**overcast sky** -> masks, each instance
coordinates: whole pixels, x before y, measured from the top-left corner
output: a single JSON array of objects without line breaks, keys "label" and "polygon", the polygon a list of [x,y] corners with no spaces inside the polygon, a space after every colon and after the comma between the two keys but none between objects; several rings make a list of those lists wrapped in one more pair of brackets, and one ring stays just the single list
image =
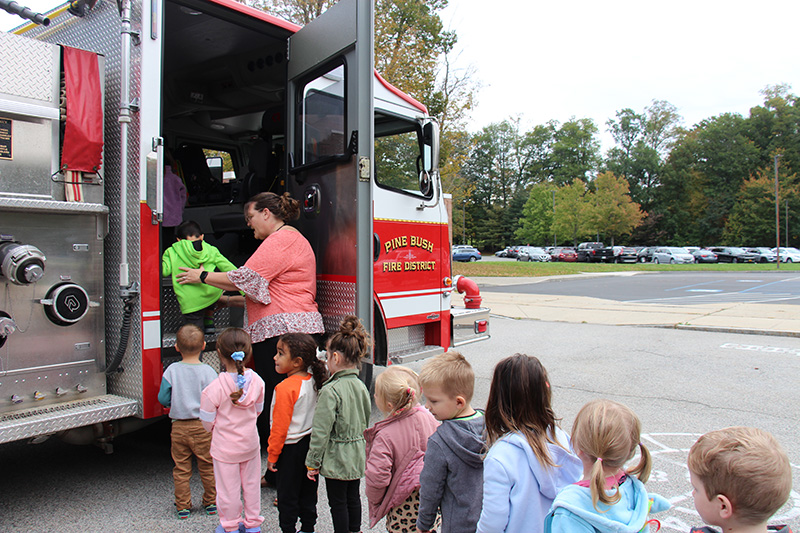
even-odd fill
[{"label": "overcast sky", "polygon": [[[593,119],[602,133],[604,150],[612,145],[604,123],[620,109],[628,107],[640,113],[653,99],[666,100],[677,107],[687,126],[723,112],[737,112],[747,117],[749,108],[764,102],[760,91],[768,85],[787,83],[800,92],[800,45],[797,40],[797,24],[800,19],[800,2],[796,0],[763,0],[759,2],[736,0],[673,0],[668,2],[648,0],[559,0],[547,2],[524,0],[450,0],[450,6],[441,14],[447,28],[457,31],[459,39],[457,47],[459,65],[473,65],[481,88],[469,128],[474,131],[490,123],[520,116],[524,130],[553,119],[563,122],[573,117]],[[16,0],[21,4],[42,12],[61,3],[54,0]],[[23,20],[0,11],[0,30],[10,29]]]},{"label": "overcast sky", "polygon": [[[528,127],[553,119],[563,122],[572,118],[592,118],[602,133],[606,130],[605,122],[623,107],[640,112],[654,99],[665,100],[676,106],[688,126],[724,112],[737,112],[747,117],[750,108],[763,102],[760,91],[768,85],[788,83],[796,93],[800,88],[800,46],[797,40],[797,23],[800,18],[800,3],[796,0],[735,1],[699,0],[654,1],[650,0],[567,0],[544,2],[525,0],[452,0],[443,17],[446,26],[459,34],[460,62],[473,65],[483,86],[473,115],[472,130],[517,114]],[[609,136],[604,135],[604,148],[610,148]]]}]

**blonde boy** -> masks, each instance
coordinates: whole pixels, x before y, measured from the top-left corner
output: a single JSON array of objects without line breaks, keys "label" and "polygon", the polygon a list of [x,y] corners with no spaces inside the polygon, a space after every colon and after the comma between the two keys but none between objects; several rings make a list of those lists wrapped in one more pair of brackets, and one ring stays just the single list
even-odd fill
[{"label": "blonde boy", "polygon": [[[725,533],[765,533],[769,531],[791,532],[787,526],[767,527],[767,521],[788,499],[792,486],[792,473],[787,455],[775,438],[771,434],[755,428],[741,427],[732,427],[706,433],[691,448],[688,459],[695,506],[700,516],[705,522],[722,528]],[[691,532],[714,532],[709,528],[699,528]]]},{"label": "blonde boy", "polygon": [[423,366],[419,381],[428,409],[441,424],[429,439],[422,472],[420,476],[420,504],[417,525],[419,531],[427,532],[433,528],[437,513],[441,509],[442,522],[441,533],[470,533],[475,531],[482,507],[484,428],[484,415],[470,406],[474,388],[474,373],[471,366],[459,352],[451,351],[434,358]]}]

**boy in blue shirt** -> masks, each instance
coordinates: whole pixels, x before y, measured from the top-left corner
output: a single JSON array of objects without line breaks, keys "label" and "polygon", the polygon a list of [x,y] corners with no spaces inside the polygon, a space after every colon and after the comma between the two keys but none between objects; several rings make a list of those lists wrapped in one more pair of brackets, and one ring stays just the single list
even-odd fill
[{"label": "boy in blue shirt", "polygon": [[181,354],[182,360],[170,365],[163,374],[158,400],[163,406],[171,408],[169,415],[172,420],[171,437],[171,452],[175,465],[173,472],[175,491],[175,502],[178,518],[186,519],[190,516],[191,502],[190,482],[192,474],[192,456],[196,457],[198,469],[204,489],[203,507],[207,515],[217,514],[215,482],[213,463],[210,453],[211,434],[204,429],[199,418],[201,391],[217,378],[217,372],[208,365],[200,362],[200,356],[206,345],[203,331],[195,325],[186,324],[177,331],[176,350]]}]

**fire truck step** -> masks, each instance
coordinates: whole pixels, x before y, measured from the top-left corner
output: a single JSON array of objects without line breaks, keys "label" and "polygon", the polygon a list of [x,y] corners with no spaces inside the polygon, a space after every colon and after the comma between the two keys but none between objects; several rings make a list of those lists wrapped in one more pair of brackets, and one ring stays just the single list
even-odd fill
[{"label": "fire truck step", "polygon": [[403,364],[434,356],[445,352],[442,346],[436,345],[426,345],[418,348],[394,352],[389,353],[389,360],[394,364]]},{"label": "fire truck step", "polygon": [[137,401],[114,395],[103,395],[82,400],[78,400],[12,412],[0,416],[0,444],[37,436],[50,434],[65,430],[135,415],[137,414]]}]

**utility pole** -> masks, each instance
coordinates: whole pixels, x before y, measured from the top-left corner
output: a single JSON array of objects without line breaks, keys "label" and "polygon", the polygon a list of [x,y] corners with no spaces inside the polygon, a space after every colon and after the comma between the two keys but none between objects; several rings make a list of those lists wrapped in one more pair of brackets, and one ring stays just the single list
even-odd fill
[{"label": "utility pole", "polygon": [[785,200],[785,217],[784,215],[785,223],[785,233],[784,231],[785,237],[785,247],[788,248],[788,232],[789,234],[788,225],[788,200]]},{"label": "utility pole", "polygon": [[553,226],[554,236],[553,234],[554,240],[554,245],[552,246],[556,247],[557,246],[557,242],[555,228],[555,189],[552,190],[553,208]]},{"label": "utility pole", "polygon": [[776,269],[780,270],[780,236],[779,213],[779,193],[778,170],[778,159],[781,155],[777,153],[774,157],[775,175],[775,194],[776,240]]},{"label": "utility pole", "polygon": [[462,219],[462,244],[466,244],[465,222],[466,218],[465,214],[466,204],[466,199],[463,200]]}]

